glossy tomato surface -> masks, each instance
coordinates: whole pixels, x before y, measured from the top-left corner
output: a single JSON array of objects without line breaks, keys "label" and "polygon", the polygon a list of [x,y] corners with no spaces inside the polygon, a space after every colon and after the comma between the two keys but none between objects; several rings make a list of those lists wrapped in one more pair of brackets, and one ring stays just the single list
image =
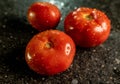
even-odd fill
[{"label": "glossy tomato surface", "polygon": [[97,46],[104,42],[108,37],[110,33],[111,26],[110,21],[106,14],[103,12],[99,10],[91,8],[81,7],[82,8],[78,8],[68,14],[65,19],[64,24],[64,28],[66,33],[72,37],[76,44],[77,45],[83,47],[92,47]]},{"label": "glossy tomato surface", "polygon": [[36,29],[40,31],[42,31],[50,29],[55,29],[59,22],[61,16],[60,11],[57,6],[56,6],[53,4],[46,2],[36,2],[32,4],[29,8],[27,13],[27,17],[30,24]]},{"label": "glossy tomato surface", "polygon": [[68,35],[61,31],[55,30],[48,30],[46,31],[45,31],[36,35],[31,39],[26,48],[26,52],[25,57],[27,63],[32,70],[40,74],[45,75],[53,75],[58,73],[61,72],[65,71],[71,64],[73,60],[75,53],[75,45],[72,39]]}]

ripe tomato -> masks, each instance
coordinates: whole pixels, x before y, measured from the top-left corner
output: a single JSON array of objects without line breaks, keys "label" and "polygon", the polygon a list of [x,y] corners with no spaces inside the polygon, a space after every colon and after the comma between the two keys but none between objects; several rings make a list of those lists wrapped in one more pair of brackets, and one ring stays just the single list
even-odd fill
[{"label": "ripe tomato", "polygon": [[26,48],[25,58],[27,63],[32,70],[40,74],[45,75],[53,75],[58,73],[61,72],[65,71],[69,67],[73,60],[75,53],[75,45],[72,39],[68,35],[61,31],[55,30],[49,30],[42,32],[36,35],[31,39]]},{"label": "ripe tomato", "polygon": [[56,28],[56,27],[58,24],[60,20],[61,15],[60,12],[61,11],[57,8],[58,7],[50,3],[46,2],[36,2],[32,4],[29,8],[27,13],[27,17],[30,24],[35,28],[40,31],[49,30],[47,29],[52,29]]},{"label": "ripe tomato", "polygon": [[64,28],[66,33],[72,37],[76,44],[77,45],[83,47],[92,47],[97,46],[104,42],[108,37],[110,33],[110,30],[111,26],[109,18],[108,18],[106,14],[101,11],[96,9],[82,7],[80,8],[79,8],[69,13],[66,17],[64,23]]}]

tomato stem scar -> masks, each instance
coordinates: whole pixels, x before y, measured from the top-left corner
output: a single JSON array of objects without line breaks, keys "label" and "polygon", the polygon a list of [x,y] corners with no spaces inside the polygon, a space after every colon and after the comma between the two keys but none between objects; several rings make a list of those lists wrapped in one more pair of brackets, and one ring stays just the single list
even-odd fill
[{"label": "tomato stem scar", "polygon": [[48,42],[45,44],[45,48],[49,48],[48,49],[52,47],[53,47],[53,46],[52,42]]},{"label": "tomato stem scar", "polygon": [[92,20],[93,18],[93,16],[89,14],[84,14],[83,17],[84,18],[88,20]]}]

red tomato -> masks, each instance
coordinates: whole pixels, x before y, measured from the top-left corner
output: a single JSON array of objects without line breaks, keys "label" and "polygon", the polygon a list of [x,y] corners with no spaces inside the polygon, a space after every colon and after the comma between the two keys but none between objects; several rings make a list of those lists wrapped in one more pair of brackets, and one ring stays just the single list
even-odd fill
[{"label": "red tomato", "polygon": [[82,7],[80,8],[79,8],[69,13],[66,17],[64,23],[64,28],[66,33],[71,36],[74,41],[75,41],[76,45],[83,47],[92,47],[97,46],[104,42],[108,37],[110,33],[111,26],[109,18],[101,11],[96,9]]},{"label": "red tomato", "polygon": [[27,15],[28,20],[31,25],[35,28],[40,31],[49,30],[47,29],[52,29],[56,28],[56,27],[58,24],[60,20],[60,15],[61,17],[60,11],[56,6],[47,2],[38,2],[34,3],[29,7]]},{"label": "red tomato", "polygon": [[26,48],[25,58],[27,63],[32,70],[40,74],[45,75],[53,75],[58,73],[61,72],[65,71],[71,64],[73,60],[75,53],[75,45],[72,39],[68,35],[61,31],[55,30],[49,30],[42,32],[36,35],[31,39]]}]

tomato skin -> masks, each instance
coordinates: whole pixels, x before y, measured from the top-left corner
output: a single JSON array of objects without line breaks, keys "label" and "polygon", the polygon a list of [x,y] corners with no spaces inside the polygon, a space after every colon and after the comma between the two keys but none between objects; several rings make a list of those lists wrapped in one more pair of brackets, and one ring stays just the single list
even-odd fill
[{"label": "tomato skin", "polygon": [[25,58],[28,65],[31,69],[39,74],[46,75],[54,75],[61,72],[66,71],[64,70],[68,69],[72,62],[75,55],[75,45],[72,39],[68,35],[61,31],[55,30],[49,30],[42,32],[34,36],[29,42],[26,48]]},{"label": "tomato skin", "polygon": [[69,13],[66,17],[64,23],[64,28],[66,33],[72,37],[72,38],[75,42],[77,46],[86,47],[94,47],[99,45],[103,43],[108,37],[110,33],[111,26],[109,18],[102,11],[95,9],[83,7],[79,8]]},{"label": "tomato skin", "polygon": [[60,20],[61,15],[60,10],[57,8],[58,7],[50,3],[46,2],[36,2],[32,4],[29,8],[27,14],[28,22],[36,29],[40,31],[44,31],[50,29],[55,29],[58,24]]}]

